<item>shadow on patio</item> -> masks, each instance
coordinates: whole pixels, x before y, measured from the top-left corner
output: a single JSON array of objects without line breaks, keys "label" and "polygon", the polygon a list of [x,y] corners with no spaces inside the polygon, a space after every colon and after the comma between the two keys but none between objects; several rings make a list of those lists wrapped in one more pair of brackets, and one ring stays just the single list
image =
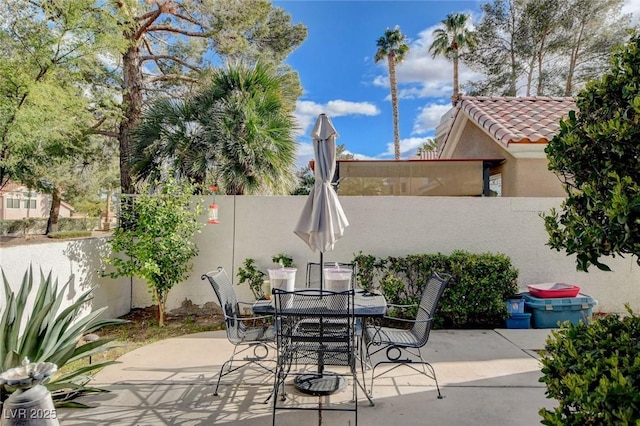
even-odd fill
[{"label": "shadow on patio", "polygon": [[[359,391],[359,423],[368,424],[422,425],[426,423],[446,425],[509,424],[540,424],[538,410],[542,407],[552,407],[556,402],[545,399],[545,386],[538,382],[539,364],[531,349],[536,349],[544,339],[548,330],[518,330],[517,338],[511,339],[510,330],[438,330],[433,332],[426,354],[435,367],[445,399],[437,400],[433,381],[402,368],[376,381],[374,392],[375,407],[371,407]],[[107,367],[95,377],[94,384],[112,392],[83,399],[85,403],[96,407],[88,409],[60,409],[58,415],[64,425],[94,424],[99,423],[119,425],[155,425],[159,424],[202,425],[217,424],[254,425],[271,424],[271,404],[264,404],[271,391],[272,377],[261,370],[248,368],[226,377],[221,386],[219,396],[213,396],[219,366],[225,361],[232,349],[223,332],[208,332],[157,342],[129,353],[120,358],[123,363]],[[277,425],[317,424],[318,412],[296,412],[278,411]],[[322,412],[323,425],[353,424],[353,414]],[[350,398],[351,392],[347,390],[330,396],[322,397],[323,403],[337,404]],[[317,403],[319,398],[292,393],[292,403]]]}]

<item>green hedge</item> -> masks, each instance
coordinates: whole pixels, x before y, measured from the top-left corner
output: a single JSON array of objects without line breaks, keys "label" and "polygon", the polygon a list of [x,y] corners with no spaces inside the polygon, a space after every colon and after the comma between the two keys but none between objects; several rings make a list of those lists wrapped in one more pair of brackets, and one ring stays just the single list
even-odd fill
[{"label": "green hedge", "polygon": [[[45,234],[48,218],[25,218],[17,220],[6,220],[0,221],[0,235],[4,236],[14,234],[22,235],[33,234]],[[100,223],[100,218],[90,217],[92,218],[74,218],[60,217],[58,223],[58,231],[90,231],[99,227]]]},{"label": "green hedge", "polygon": [[491,328],[502,325],[507,315],[505,300],[518,292],[517,280],[518,272],[511,264],[510,258],[502,254],[483,253],[477,254],[461,251],[457,251],[448,256],[443,254],[421,254],[396,257],[379,258],[361,253],[355,256],[354,261],[357,265],[357,283],[364,288],[378,288],[383,292],[388,303],[401,304],[413,304],[419,301],[423,286],[432,271],[450,273],[454,279],[445,291],[440,302],[436,322],[436,327],[457,328]]},{"label": "green hedge", "polygon": [[547,397],[557,400],[560,405],[552,410],[542,409],[538,412],[543,418],[542,425],[639,425],[640,419],[640,318],[629,311],[630,315],[624,318],[614,315],[596,320],[587,325],[580,323],[576,325],[567,322],[547,339],[545,354],[541,359],[543,376],[539,380],[547,385]]}]

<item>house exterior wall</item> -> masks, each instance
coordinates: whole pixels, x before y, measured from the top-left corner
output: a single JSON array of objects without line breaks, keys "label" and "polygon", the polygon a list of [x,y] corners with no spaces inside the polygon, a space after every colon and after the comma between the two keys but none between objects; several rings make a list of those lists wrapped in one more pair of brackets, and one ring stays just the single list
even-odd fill
[{"label": "house exterior wall", "polygon": [[503,196],[518,197],[564,197],[566,194],[558,177],[552,172],[548,170],[548,159],[526,158],[516,158],[510,164],[512,169],[506,174],[513,185],[513,190],[506,193],[503,192]]},{"label": "house exterior wall", "polygon": [[[51,206],[51,196],[47,194],[43,194],[32,190],[31,191],[26,187],[19,187],[10,191],[0,193],[0,220],[15,220],[27,218],[48,218]],[[59,217],[71,217],[72,213],[68,206],[63,203],[60,208]],[[19,208],[15,207],[16,202],[19,203]],[[31,207],[35,201],[35,209]]]},{"label": "house exterior wall", "polygon": [[459,141],[453,153],[449,158],[456,159],[491,158],[506,158],[510,154],[495,142],[481,129],[471,121],[467,121],[467,125],[462,129]]},{"label": "house exterior wall", "polygon": [[554,173],[548,170],[548,161],[547,157],[537,158],[518,158],[495,141],[473,122],[469,121],[460,134],[460,138],[451,158],[505,158],[504,162],[498,169],[502,176],[502,187],[501,196],[506,197],[562,197],[566,195],[559,180]]},{"label": "house exterior wall", "polygon": [[[449,253],[458,250],[480,253],[489,252],[507,254],[519,272],[518,285],[523,292],[529,283],[566,282],[578,284],[583,292],[599,301],[594,310],[606,312],[625,312],[625,303],[640,312],[640,268],[632,256],[604,260],[614,272],[604,272],[593,268],[587,273],[575,271],[575,257],[552,250],[546,245],[548,238],[540,214],[560,205],[562,198],[440,197],[339,197],[350,224],[343,238],[336,243],[334,250],[324,254],[325,261],[349,261],[360,252],[382,257],[426,253]],[[307,262],[317,262],[320,257],[292,232],[306,200],[305,196],[216,196],[221,224],[206,225],[195,238],[201,253],[194,259],[191,276],[171,290],[167,306],[169,310],[179,307],[186,298],[199,305],[216,300],[209,283],[200,279],[202,274],[222,265],[237,284],[235,273],[245,258],[253,258],[261,271],[274,266],[271,261],[273,254],[284,253],[292,256],[298,268],[296,286],[303,286]],[[71,278],[72,284],[66,296],[71,299],[92,284],[99,285],[93,307],[109,306],[107,317],[122,315],[132,307],[143,307],[153,304],[145,282],[136,279],[122,278],[115,280],[101,277],[99,271],[106,267],[102,259],[111,255],[106,239],[92,239],[0,248],[0,264],[12,286],[18,286],[28,265],[50,271],[63,283]],[[236,286],[239,300],[251,300],[251,294],[247,285]],[[203,213],[202,222],[207,222]]]}]

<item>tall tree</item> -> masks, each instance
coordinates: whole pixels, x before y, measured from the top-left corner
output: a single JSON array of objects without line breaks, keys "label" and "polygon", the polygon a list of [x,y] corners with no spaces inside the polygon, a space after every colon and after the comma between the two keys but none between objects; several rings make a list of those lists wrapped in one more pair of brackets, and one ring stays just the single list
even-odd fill
[{"label": "tall tree", "polygon": [[477,45],[474,50],[461,55],[461,59],[469,66],[484,73],[486,77],[482,80],[468,83],[468,92],[477,95],[517,96],[518,80],[522,72],[521,57],[526,39],[521,23],[523,11],[520,5],[525,0],[496,0],[491,3],[484,3],[481,7],[483,12],[482,17],[476,28]]},{"label": "tall tree", "polygon": [[272,7],[268,0],[246,0],[230,1],[208,0],[172,0],[154,1],[130,0],[112,2],[116,14],[121,20],[122,33],[128,44],[122,58],[122,118],[117,133],[120,149],[120,168],[122,192],[133,193],[129,159],[132,131],[140,121],[144,99],[151,91],[165,91],[177,83],[196,84],[199,76],[206,65],[225,57],[240,57],[253,59],[268,58],[278,63],[306,38],[306,28],[302,25],[291,25],[289,16],[280,9]]},{"label": "tall tree", "polygon": [[563,40],[559,31],[561,26],[560,22],[563,11],[567,4],[562,5],[556,0],[538,0],[527,2],[525,6],[526,25],[528,28],[533,47],[533,51],[528,64],[527,75],[527,89],[526,96],[530,96],[533,92],[533,84],[534,75],[538,76],[535,86],[535,94],[538,96],[543,96],[545,91],[545,84],[552,75],[544,66],[548,55],[559,51],[563,44]]},{"label": "tall tree", "polygon": [[466,14],[454,13],[448,15],[441,23],[444,28],[439,28],[433,31],[434,40],[428,49],[432,57],[443,56],[453,61],[453,93],[451,99],[454,107],[460,99],[459,80],[459,60],[461,52],[467,49],[472,49],[475,47],[477,38],[475,32],[469,28],[470,22],[470,16]]},{"label": "tall tree", "polygon": [[394,154],[396,160],[400,159],[400,143],[399,120],[399,113],[396,72],[395,69],[397,64],[401,63],[409,50],[409,47],[405,40],[405,37],[398,25],[392,30],[388,28],[384,31],[384,35],[377,40],[377,50],[373,61],[377,63],[385,59],[387,60],[391,93],[391,97],[394,129]]},{"label": "tall tree", "polygon": [[549,245],[553,248],[577,255],[577,269],[586,271],[591,264],[608,271],[607,266],[601,262],[601,257],[629,254],[636,256],[636,261],[640,266],[640,169],[638,160],[640,156],[640,76],[638,65],[640,61],[640,35],[636,33],[625,47],[620,49],[614,54],[609,71],[598,80],[591,81],[578,96],[576,102],[578,112],[571,111],[567,120],[561,121],[561,130],[550,142],[545,150],[549,159],[549,169],[555,172],[563,183],[568,196],[561,206],[562,212],[551,211],[545,218],[545,225],[550,236]]},{"label": "tall tree", "polygon": [[292,110],[299,93],[296,87],[291,87],[289,76],[278,71],[275,66],[258,62],[254,66],[239,62],[215,69],[208,86],[184,101],[158,100],[145,112],[141,123],[135,131],[134,169],[141,179],[159,178],[168,164],[183,177],[188,177],[202,184],[208,181],[217,182],[221,190],[228,194],[239,195],[253,193],[288,193],[294,183],[293,168],[295,158],[294,121]]},{"label": "tall tree", "polygon": [[0,5],[1,24],[0,29],[0,113],[0,186],[12,179],[52,196],[47,233],[56,231],[60,204],[66,191],[82,182],[77,165],[91,159],[93,148],[89,141],[100,116],[105,121],[107,116],[101,92],[93,90],[93,82],[106,76],[107,72],[100,55],[117,47],[117,40],[102,32],[115,22],[98,19],[87,6],[92,2],[85,1],[27,2],[19,0],[9,0]]},{"label": "tall tree", "polygon": [[586,80],[602,74],[606,70],[611,51],[614,45],[627,39],[626,29],[630,21],[630,16],[621,14],[622,0],[573,0],[571,7],[565,9],[561,22],[566,41],[560,48],[560,54],[569,58],[566,70],[561,74],[565,77],[564,96],[571,96],[576,92],[575,87],[582,88]]},{"label": "tall tree", "polygon": [[606,69],[612,46],[627,40],[626,28],[629,24],[629,15],[621,15],[622,0],[569,0],[562,2],[551,0],[539,2],[528,0],[496,0],[482,5],[483,15],[476,27],[478,41],[476,49],[461,56],[462,60],[469,66],[485,75],[484,79],[469,83],[469,93],[481,95],[515,96],[519,94],[530,95],[558,95],[571,96],[583,87],[587,80],[598,77]]}]

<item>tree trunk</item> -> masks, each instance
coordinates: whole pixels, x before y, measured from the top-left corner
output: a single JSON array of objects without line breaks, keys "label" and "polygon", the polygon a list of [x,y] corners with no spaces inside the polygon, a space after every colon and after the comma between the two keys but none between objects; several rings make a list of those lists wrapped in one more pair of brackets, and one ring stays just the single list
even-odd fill
[{"label": "tree trunk", "polygon": [[536,96],[543,96],[544,88],[543,84],[544,80],[543,69],[543,60],[545,52],[545,46],[546,38],[547,34],[545,33],[541,40],[541,44],[540,48],[537,53],[538,80]]},{"label": "tree trunk", "polygon": [[45,234],[47,235],[53,232],[58,232],[58,224],[59,216],[61,201],[61,190],[55,186],[51,194],[52,200],[51,207],[46,230]]},{"label": "tree trunk", "polygon": [[156,300],[158,304],[158,314],[157,316],[158,324],[161,328],[165,326],[165,321],[166,299],[166,292],[159,292],[157,288],[154,285],[154,295]]},{"label": "tree trunk", "polygon": [[140,54],[137,42],[134,38],[133,34],[125,34],[126,38],[131,41],[131,45],[123,55],[123,118],[120,124],[118,132],[118,137],[120,152],[120,169],[121,191],[125,194],[131,194],[135,192],[133,186],[131,174],[130,153],[130,148],[131,132],[140,120],[143,101],[143,92],[142,94],[143,79],[141,68]]},{"label": "tree trunk", "polygon": [[572,89],[572,81],[576,66],[583,37],[583,35],[586,23],[582,21],[580,28],[579,34],[575,45],[571,51],[570,61],[565,90],[564,96],[571,96]]},{"label": "tree trunk", "polygon": [[395,55],[391,54],[387,55],[388,62],[391,93],[394,133],[394,155],[396,160],[400,160],[400,144],[399,121],[399,112],[398,103],[397,84],[395,70]]},{"label": "tree trunk", "polygon": [[452,106],[456,106],[460,99],[459,82],[459,64],[458,51],[455,49],[453,57],[453,85]]}]

